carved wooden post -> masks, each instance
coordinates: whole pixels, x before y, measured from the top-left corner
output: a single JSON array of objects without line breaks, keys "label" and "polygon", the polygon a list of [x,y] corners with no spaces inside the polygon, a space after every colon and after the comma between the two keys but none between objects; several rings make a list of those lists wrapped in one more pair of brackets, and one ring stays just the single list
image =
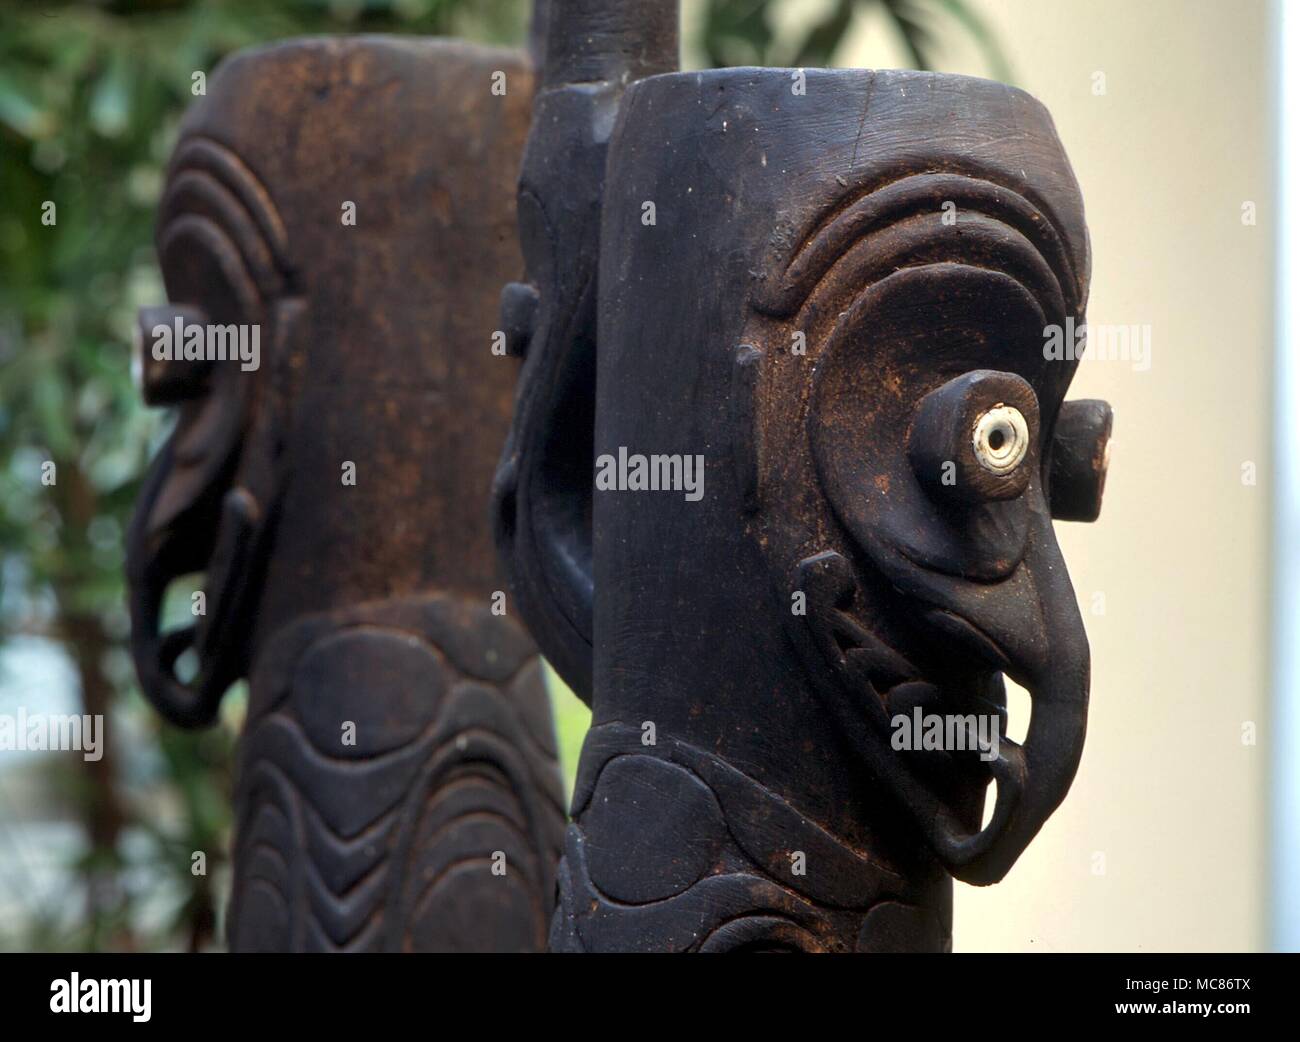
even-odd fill
[{"label": "carved wooden post", "polygon": [[[496,452],[508,424],[516,364],[491,352],[498,289],[521,265],[514,237],[513,183],[533,91],[528,65],[514,53],[440,42],[367,39],[293,42],[228,60],[184,124],[158,218],[158,250],[171,305],[142,314],[145,397],[179,407],[178,426],[150,472],[128,542],[134,652],[145,692],[169,720],[189,727],[209,723],[227,686],[241,675],[250,678],[249,712],[240,752],[230,943],[233,949],[537,950],[545,942],[563,814],[552,726],[534,647],[501,606],[485,511]],[[153,359],[156,333],[180,321],[182,329],[259,331],[259,363]],[[206,570],[206,611],[191,630],[160,634],[160,599],[174,577]],[[199,675],[185,684],[175,674],[177,657],[193,647]]]},{"label": "carved wooden post", "polygon": [[[951,946],[951,876],[982,884],[1000,880],[1066,793],[1082,751],[1088,691],[1088,647],[1051,518],[1093,519],[1099,506],[1111,412],[1102,402],[1062,403],[1076,363],[1044,350],[1052,328],[1083,321],[1090,259],[1079,191],[1046,111],[1023,92],[979,79],[911,72],[739,69],[652,77],[627,87],[607,149],[596,300],[571,287],[535,329],[504,475],[564,475],[537,494],[530,537],[508,497],[498,497],[498,527],[515,582],[550,593],[529,602],[539,641],[569,648],[568,673],[581,687],[587,638],[594,719],[581,759],[551,944],[560,950],[944,950]],[[1023,746],[1006,739],[1004,673],[1028,687],[1034,707]],[[556,407],[575,387],[595,396],[595,411]],[[553,246],[568,231],[538,192]],[[988,784],[997,785],[992,819],[980,827]],[[522,184],[527,187],[540,125],[536,120]]]},{"label": "carved wooden post", "polygon": [[541,77],[518,187],[519,231],[529,282],[506,285],[501,297],[501,323],[511,333],[512,351],[526,355],[511,430],[495,479],[492,502],[496,542],[516,601],[542,651],[580,697],[591,701],[591,450],[595,403],[596,284],[606,153],[620,98],[629,81],[677,68],[678,24],[676,3],[609,3],[605,0],[567,0],[563,3],[537,5],[534,26],[540,27]]}]

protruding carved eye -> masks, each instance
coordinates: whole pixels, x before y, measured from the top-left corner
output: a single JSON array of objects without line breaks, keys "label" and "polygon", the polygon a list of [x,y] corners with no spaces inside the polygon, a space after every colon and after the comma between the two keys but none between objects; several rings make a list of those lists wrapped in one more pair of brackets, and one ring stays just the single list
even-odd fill
[{"label": "protruding carved eye", "polygon": [[979,416],[975,425],[972,442],[976,460],[987,470],[998,475],[1006,475],[1016,468],[1023,460],[1029,448],[1029,429],[1023,414],[1013,406],[999,404]]},{"label": "protruding carved eye", "polygon": [[932,497],[950,502],[971,503],[1013,499],[1021,495],[1027,487],[1033,467],[1023,465],[1037,437],[1038,403],[1032,387],[1020,376],[1006,372],[979,370],[961,375],[926,395],[918,406],[908,438],[908,452],[913,469]]}]

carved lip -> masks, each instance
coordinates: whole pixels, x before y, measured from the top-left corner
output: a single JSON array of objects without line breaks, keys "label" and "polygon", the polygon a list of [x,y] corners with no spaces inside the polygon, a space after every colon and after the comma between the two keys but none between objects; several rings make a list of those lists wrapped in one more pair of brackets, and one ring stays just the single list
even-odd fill
[{"label": "carved lip", "polygon": [[953,637],[982,656],[994,667],[1010,675],[1013,668],[1009,659],[999,646],[985,631],[968,619],[956,613],[945,609],[933,608],[925,613],[925,620],[939,630]]},{"label": "carved lip", "polygon": [[[978,710],[1004,717],[1007,709],[977,689],[977,684],[958,684],[937,682],[929,678],[902,655],[867,632],[849,612],[838,609],[834,614],[834,633],[841,652],[841,661],[847,670],[865,679],[874,693],[892,711],[891,696],[906,688],[921,696],[916,701],[928,712],[940,712],[951,709]],[[1007,660],[991,639],[971,623],[952,613],[945,612],[956,624],[968,627],[972,637],[986,647],[987,653],[998,660],[990,662],[998,673],[1006,673]],[[921,688],[928,688],[933,694],[923,694]]]}]

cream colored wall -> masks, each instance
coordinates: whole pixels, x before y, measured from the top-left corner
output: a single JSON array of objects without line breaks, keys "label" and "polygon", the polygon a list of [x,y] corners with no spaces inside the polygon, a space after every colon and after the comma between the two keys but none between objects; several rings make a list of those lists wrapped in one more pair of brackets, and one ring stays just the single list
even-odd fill
[{"label": "cream colored wall", "polygon": [[[1073,396],[1106,398],[1116,409],[1116,436],[1103,516],[1097,525],[1057,525],[1093,645],[1093,687],[1088,743],[1077,779],[1066,802],[1002,885],[985,889],[957,886],[955,933],[957,950],[1240,950],[1266,945],[1268,549],[1273,288],[1273,82],[1270,10],[1265,0],[1099,0],[1069,4],[1047,0],[976,0],[1008,53],[1015,81],[1049,106],[1082,186],[1093,245],[1092,322],[1151,325],[1151,369],[1139,373],[1123,362],[1083,363]],[[857,28],[843,63],[878,68],[906,62],[882,21],[870,18]],[[951,47],[944,71],[988,74],[973,46]],[[1243,226],[1241,206],[1248,199],[1258,205],[1258,225]],[[1244,721],[1258,723],[1258,745],[1242,745]],[[1257,464],[1258,485],[1243,485],[1244,461]],[[1105,595],[1105,615],[1092,615],[1093,594]],[[1105,95],[1092,93],[1097,71],[1105,73]],[[1104,855],[1104,874],[1093,872],[1097,853]]]},{"label": "cream colored wall", "polygon": [[[967,0],[987,18],[1008,56],[1015,81],[1049,107],[1084,191],[1093,247],[1091,322],[1151,326],[1151,366],[1143,373],[1122,362],[1084,362],[1074,383],[1074,397],[1105,397],[1116,409],[1116,434],[1105,507],[1099,524],[1057,526],[1093,644],[1093,699],[1085,757],[1069,798],[1002,884],[985,890],[957,885],[955,935],[957,950],[1244,950],[1267,945],[1268,611],[1273,294],[1273,31],[1268,0],[1087,0]],[[883,68],[908,64],[904,52],[881,15],[860,18],[840,64]],[[946,22],[943,71],[989,75],[978,50]],[[796,25],[826,8],[826,0],[788,0],[779,8],[782,23]],[[1012,701],[1012,737],[1023,733],[1027,700]],[[699,1],[685,0],[687,60]],[[1242,225],[1242,203],[1257,204],[1258,224]],[[1255,463],[1258,484],[1243,484],[1242,466]],[[1242,744],[1245,723],[1257,726],[1257,745]],[[1105,74],[1105,94],[1093,93],[1097,72]],[[1104,596],[1104,614],[1093,614],[1096,594]]]}]

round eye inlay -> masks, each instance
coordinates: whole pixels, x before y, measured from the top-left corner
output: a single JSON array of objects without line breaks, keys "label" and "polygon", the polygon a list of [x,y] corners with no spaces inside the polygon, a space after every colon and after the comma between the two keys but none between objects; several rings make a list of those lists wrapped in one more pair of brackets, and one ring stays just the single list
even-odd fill
[{"label": "round eye inlay", "polygon": [[974,426],[973,437],[973,448],[976,459],[987,470],[995,474],[1004,475],[1014,470],[1024,458],[1028,450],[1029,438],[1028,426],[1022,413],[1014,407],[1000,404],[979,415]]}]

